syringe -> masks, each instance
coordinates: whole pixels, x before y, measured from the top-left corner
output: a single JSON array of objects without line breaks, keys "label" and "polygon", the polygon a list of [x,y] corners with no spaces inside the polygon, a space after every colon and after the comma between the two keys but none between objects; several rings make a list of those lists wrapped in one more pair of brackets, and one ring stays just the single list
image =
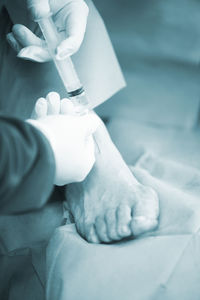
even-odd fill
[{"label": "syringe", "polygon": [[46,41],[49,52],[55,64],[57,70],[62,80],[68,94],[68,96],[74,104],[77,112],[80,113],[87,111],[89,103],[85,94],[84,88],[80,82],[72,61],[70,57],[62,59],[56,59],[56,50],[58,46],[62,40],[58,33],[57,29],[52,19],[51,14],[46,17],[38,20],[37,21]]}]

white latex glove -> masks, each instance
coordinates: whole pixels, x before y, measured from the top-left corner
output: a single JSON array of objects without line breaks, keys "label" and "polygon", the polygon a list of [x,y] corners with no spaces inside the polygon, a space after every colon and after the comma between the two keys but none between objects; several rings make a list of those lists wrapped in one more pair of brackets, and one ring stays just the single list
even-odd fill
[{"label": "white latex glove", "polygon": [[[50,10],[53,14],[53,18],[58,30],[62,36],[63,40],[57,49],[58,58],[63,58],[74,54],[79,48],[83,40],[86,28],[88,14],[89,10],[87,4],[82,0],[14,0],[6,0],[6,6],[10,16],[14,24],[12,32],[7,35],[7,39],[12,48],[19,54],[17,56],[21,58],[39,62],[45,62],[51,60],[51,58],[47,49],[46,44],[43,38],[41,39],[42,35],[36,23],[32,25],[31,20],[36,20],[49,14]],[[33,30],[32,31],[25,26],[19,24],[23,23]],[[27,17],[30,16],[30,21]]]},{"label": "white latex glove", "polygon": [[96,130],[100,122],[97,116],[92,113],[83,116],[67,115],[50,115],[34,120],[30,119],[26,121],[34,126],[44,134],[48,140],[52,148],[55,159],[56,168],[55,185],[62,185],[73,182],[83,181],[93,167],[95,160],[95,150],[94,141],[92,135]]}]

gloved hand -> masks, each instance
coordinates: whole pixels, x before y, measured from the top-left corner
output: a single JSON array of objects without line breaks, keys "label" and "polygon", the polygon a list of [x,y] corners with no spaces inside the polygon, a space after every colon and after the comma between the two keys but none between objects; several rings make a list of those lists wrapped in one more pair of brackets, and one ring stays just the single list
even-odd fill
[{"label": "gloved hand", "polygon": [[[95,160],[95,150],[94,141],[92,135],[96,130],[101,121],[98,118],[95,114],[91,113],[82,116],[74,115],[67,113],[71,109],[66,99],[60,101],[58,93],[49,93],[47,99],[41,98],[36,102],[36,107],[39,112],[39,118],[36,120],[29,119],[27,121],[43,133],[48,140],[52,148],[55,159],[56,168],[55,185],[62,185],[73,182],[83,181],[93,167]],[[59,102],[61,103],[62,111],[60,115]],[[56,110],[58,114],[55,114]]]},{"label": "gloved hand", "polygon": [[[53,19],[59,32],[62,36],[63,40],[57,49],[58,58],[63,58],[74,54],[79,48],[83,40],[86,28],[87,20],[89,10],[84,0],[56,0],[58,1],[50,0],[6,0],[6,6],[10,16],[14,24],[12,32],[7,35],[7,39],[12,48],[18,53],[18,57],[39,62],[43,62],[51,60],[51,58],[47,49],[44,39],[40,39],[42,35],[37,24],[32,22],[31,20],[36,20],[48,15],[50,11],[53,13]],[[25,26],[19,24],[27,24]]]}]

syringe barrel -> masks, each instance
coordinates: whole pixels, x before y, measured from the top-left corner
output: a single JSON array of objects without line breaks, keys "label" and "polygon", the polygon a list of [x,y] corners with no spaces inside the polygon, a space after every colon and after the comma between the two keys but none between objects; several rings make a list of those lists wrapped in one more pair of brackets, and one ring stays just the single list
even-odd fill
[{"label": "syringe barrel", "polygon": [[70,57],[61,60],[56,59],[56,51],[57,47],[60,43],[62,40],[59,35],[56,27],[50,15],[48,17],[37,20],[38,23],[45,39],[47,44],[48,49],[50,53],[65,87],[70,96],[71,92],[75,93],[72,95],[76,96],[76,91],[83,92],[84,92],[83,88],[78,77],[71,59]]}]

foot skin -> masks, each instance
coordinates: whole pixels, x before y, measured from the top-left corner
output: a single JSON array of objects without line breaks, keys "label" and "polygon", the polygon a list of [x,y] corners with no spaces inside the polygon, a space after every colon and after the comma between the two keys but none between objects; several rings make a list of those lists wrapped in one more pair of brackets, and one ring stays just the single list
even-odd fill
[{"label": "foot skin", "polygon": [[95,139],[97,147],[96,158],[96,162],[91,172],[83,182],[68,185],[66,194],[67,204],[70,209],[75,221],[78,232],[89,242],[98,243],[102,242],[107,243],[120,240],[132,236],[136,237],[153,230],[157,227],[158,223],[159,207],[159,203],[157,195],[152,188],[140,184],[133,175],[128,167],[123,160],[120,154],[111,140],[103,123],[95,134]]},{"label": "foot skin", "polygon": [[[152,188],[140,184],[133,175],[128,167],[123,160],[120,154],[111,140],[106,128],[102,122],[94,137],[96,142],[96,162],[91,172],[83,182],[75,183],[68,185],[66,191],[66,204],[73,216],[78,231],[88,242],[95,243],[118,241],[131,236],[135,237],[153,230],[157,227],[158,223],[159,207],[159,203],[157,195]],[[73,109],[69,100],[65,99],[60,101],[58,93],[50,93],[47,97],[47,101],[42,98],[37,101],[33,115],[35,119],[51,114],[64,113],[62,114],[72,113]]]}]

